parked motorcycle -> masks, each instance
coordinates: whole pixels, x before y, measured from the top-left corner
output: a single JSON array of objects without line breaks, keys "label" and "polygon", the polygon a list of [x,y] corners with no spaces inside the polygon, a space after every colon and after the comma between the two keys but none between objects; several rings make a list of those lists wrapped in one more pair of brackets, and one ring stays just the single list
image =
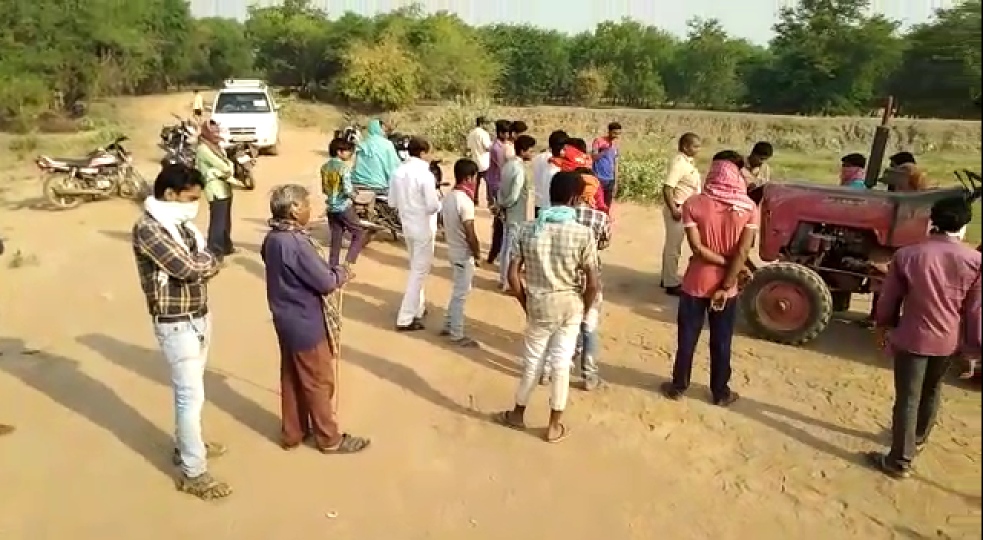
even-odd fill
[{"label": "parked motorcycle", "polygon": [[99,148],[82,158],[60,158],[41,155],[35,162],[42,174],[43,194],[46,200],[58,209],[68,209],[77,207],[84,201],[115,196],[135,200],[143,199],[149,191],[149,185],[139,172],[133,165],[132,157],[121,144],[127,140],[127,136],[120,136],[104,148]]},{"label": "parked motorcycle", "polygon": [[171,125],[165,125],[161,130],[159,147],[165,151],[165,155],[160,162],[162,166],[176,163],[180,163],[190,166],[194,166],[194,150],[197,143],[198,129],[191,120],[186,120],[172,114],[179,123]]},{"label": "parked motorcycle", "polygon": [[230,144],[224,148],[228,159],[232,161],[234,169],[233,172],[233,178],[239,181],[244,189],[249,190],[255,189],[255,181],[253,175],[253,171],[259,151],[255,145],[248,143],[239,142]]},{"label": "parked motorcycle", "polygon": [[[358,190],[353,200],[353,206],[362,225],[372,233],[388,230],[395,242],[402,232],[402,227],[398,212],[395,207],[389,205],[387,195],[379,194],[371,190]],[[450,185],[442,182],[442,172],[440,168],[441,159],[437,159],[430,162],[429,170],[434,175],[438,194],[443,197],[441,189]],[[438,227],[442,226],[438,222]]]}]

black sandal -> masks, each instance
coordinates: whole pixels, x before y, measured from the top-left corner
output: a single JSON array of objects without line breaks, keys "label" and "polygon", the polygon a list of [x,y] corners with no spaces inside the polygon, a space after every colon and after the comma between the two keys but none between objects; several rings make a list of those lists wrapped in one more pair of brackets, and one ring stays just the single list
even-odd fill
[{"label": "black sandal", "polygon": [[513,411],[501,411],[492,415],[492,419],[495,423],[512,429],[521,431],[526,429],[526,426],[524,422],[513,422],[512,417]]},{"label": "black sandal", "polygon": [[341,440],[337,446],[320,448],[318,449],[325,454],[349,454],[361,452],[370,446],[371,442],[368,438],[353,436],[346,433],[342,435]]},{"label": "black sandal", "polygon": [[415,331],[424,330],[425,328],[424,324],[419,320],[415,320],[409,324],[400,326],[399,324],[395,327],[398,332],[410,332]]}]

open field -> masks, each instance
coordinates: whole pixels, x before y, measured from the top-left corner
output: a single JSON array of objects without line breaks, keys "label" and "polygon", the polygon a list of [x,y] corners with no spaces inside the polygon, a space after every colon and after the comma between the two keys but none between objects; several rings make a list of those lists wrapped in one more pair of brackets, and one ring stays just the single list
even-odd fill
[{"label": "open field", "polygon": [[[594,394],[574,392],[567,418],[573,434],[559,446],[489,424],[487,414],[511,405],[522,329],[520,307],[494,291],[494,269],[479,269],[467,308],[469,330],[483,348],[471,351],[451,347],[435,334],[450,289],[450,274],[442,245],[428,287],[431,329],[414,336],[391,332],[405,276],[403,245],[380,242],[369,245],[346,292],[340,399],[343,428],[374,437],[373,447],[362,456],[326,457],[305,448],[288,454],[278,448],[277,348],[265,301],[262,263],[257,252],[268,211],[264,187],[293,180],[313,186],[328,132],[341,122],[337,109],[298,105],[283,130],[281,156],[261,159],[257,172],[260,190],[236,195],[233,236],[241,250],[210,286],[215,332],[206,384],[209,400],[205,414],[208,436],[228,444],[232,451],[211,469],[236,490],[228,501],[211,505],[177,494],[169,480],[172,413],[166,368],[157,350],[136,279],[128,237],[137,209],[121,201],[91,203],[69,212],[46,212],[39,203],[40,185],[29,160],[37,151],[73,151],[106,134],[0,138],[0,229],[9,249],[0,264],[0,422],[18,425],[18,432],[0,440],[0,537],[13,540],[193,539],[256,540],[307,538],[424,540],[529,538],[647,540],[786,540],[978,539],[981,525],[981,427],[978,391],[948,385],[938,427],[911,480],[894,482],[862,466],[860,453],[884,445],[892,397],[890,363],[874,346],[869,332],[838,320],[809,347],[790,348],[739,335],[734,342],[734,385],[744,398],[727,411],[706,403],[706,344],[701,345],[691,398],[676,404],[660,398],[655,388],[668,376],[675,347],[675,302],[656,287],[663,220],[648,206],[625,203],[616,208],[618,225],[605,259],[605,298],[600,375],[609,383]],[[146,176],[153,172],[159,126],[191,101],[185,95],[122,99],[103,129],[127,131]],[[635,138],[631,152],[661,159],[671,151],[671,137]],[[775,166],[823,162],[816,148],[779,152]],[[975,155],[968,149],[923,155],[932,169]],[[530,407],[529,424],[544,425],[547,397],[540,390]],[[482,209],[477,226],[487,242],[489,217]],[[400,130],[426,129],[426,118],[413,125],[407,117]],[[859,298],[853,316],[870,308]],[[550,127],[533,123],[537,136]]]}]

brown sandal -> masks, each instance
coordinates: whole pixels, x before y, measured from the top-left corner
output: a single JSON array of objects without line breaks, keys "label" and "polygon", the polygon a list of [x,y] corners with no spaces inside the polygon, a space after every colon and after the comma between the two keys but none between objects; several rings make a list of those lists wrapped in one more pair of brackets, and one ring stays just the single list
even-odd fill
[{"label": "brown sandal", "polygon": [[343,434],[340,442],[335,447],[330,447],[318,448],[322,453],[329,454],[349,454],[361,452],[371,445],[371,440],[367,438],[354,436],[347,434]]},{"label": "brown sandal", "polygon": [[224,498],[232,494],[230,486],[224,482],[217,481],[207,472],[199,476],[193,478],[182,475],[176,480],[176,488],[180,491],[194,496],[202,500],[214,500]]},{"label": "brown sandal", "polygon": [[513,411],[502,411],[494,414],[492,417],[493,421],[498,424],[512,429],[521,431],[527,429],[524,421],[520,422],[516,422],[512,420]]}]

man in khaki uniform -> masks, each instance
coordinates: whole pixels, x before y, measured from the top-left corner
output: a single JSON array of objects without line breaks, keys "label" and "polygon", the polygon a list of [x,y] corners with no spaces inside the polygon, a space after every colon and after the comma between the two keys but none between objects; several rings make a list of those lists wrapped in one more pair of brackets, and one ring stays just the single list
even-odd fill
[{"label": "man in khaki uniform", "polygon": [[702,179],[695,163],[695,158],[701,147],[701,141],[698,135],[691,133],[684,133],[678,141],[678,152],[670,164],[667,177],[663,184],[665,242],[662,255],[661,284],[667,294],[678,297],[680,290],[679,261],[685,235],[682,223],[682,205],[690,197],[702,191]]}]

